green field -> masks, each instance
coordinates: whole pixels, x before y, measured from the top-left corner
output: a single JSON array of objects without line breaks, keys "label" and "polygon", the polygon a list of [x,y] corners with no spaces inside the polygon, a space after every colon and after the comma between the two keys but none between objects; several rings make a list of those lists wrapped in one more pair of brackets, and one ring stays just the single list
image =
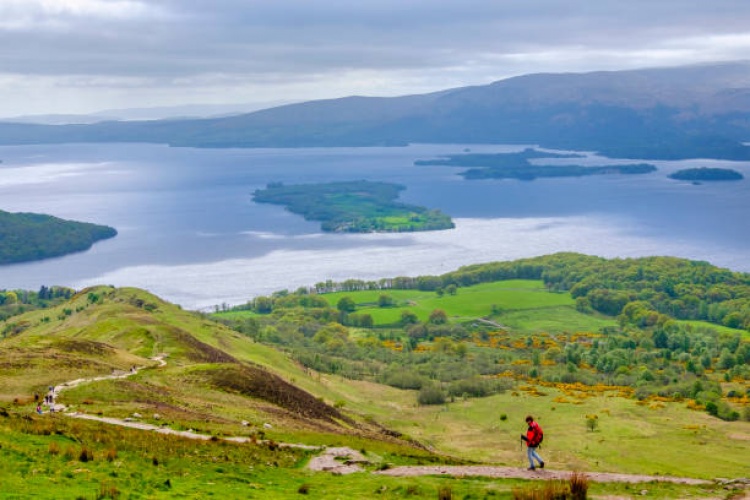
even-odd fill
[{"label": "green field", "polygon": [[[611,318],[583,314],[575,310],[575,303],[568,293],[550,293],[539,280],[508,280],[459,288],[455,295],[445,294],[439,297],[435,292],[412,290],[363,291],[324,294],[325,298],[333,308],[342,297],[350,297],[357,305],[356,313],[371,314],[376,326],[398,325],[403,311],[407,310],[415,313],[420,321],[427,321],[431,312],[436,309],[443,309],[451,321],[464,322],[484,318],[520,332],[597,330],[602,327],[616,324]],[[378,297],[384,294],[394,298],[394,307],[378,307]]]}]

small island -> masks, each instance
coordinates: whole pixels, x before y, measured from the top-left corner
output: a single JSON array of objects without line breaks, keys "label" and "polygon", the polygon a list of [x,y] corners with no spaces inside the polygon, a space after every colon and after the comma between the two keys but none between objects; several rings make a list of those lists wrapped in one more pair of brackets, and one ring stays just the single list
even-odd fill
[{"label": "small island", "polygon": [[321,221],[321,230],[328,232],[354,232],[358,233],[381,232],[407,232],[452,229],[455,225],[449,216],[439,211],[395,201],[405,187],[397,184],[365,181],[354,181],[317,184],[287,185],[281,183],[271,183],[264,189],[256,190],[253,195],[254,202],[284,205],[291,212],[302,215],[307,220]]},{"label": "small island", "polygon": [[11,213],[0,210],[0,265],[40,260],[76,252],[87,250],[97,241],[117,236],[117,231],[112,227],[87,223],[65,220],[48,215],[31,213]]},{"label": "small island", "polygon": [[530,163],[530,159],[561,158],[582,158],[577,154],[559,154],[534,150],[529,148],[521,152],[511,153],[483,154],[459,154],[431,160],[417,160],[414,165],[436,165],[474,167],[460,173],[466,179],[506,179],[533,180],[537,178],[566,177],[577,177],[595,175],[624,174],[644,174],[653,172],[657,170],[654,165],[644,163],[636,164],[593,166],[589,167],[578,165],[539,165]]},{"label": "small island", "polygon": [[734,181],[741,180],[745,177],[741,173],[731,169],[719,168],[699,167],[701,168],[692,168],[679,170],[667,176],[672,179],[695,182],[710,181]]}]

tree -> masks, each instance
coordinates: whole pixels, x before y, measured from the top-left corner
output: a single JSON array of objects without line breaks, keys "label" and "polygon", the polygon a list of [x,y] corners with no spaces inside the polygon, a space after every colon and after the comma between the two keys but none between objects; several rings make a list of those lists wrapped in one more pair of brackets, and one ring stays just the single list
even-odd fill
[{"label": "tree", "polygon": [[441,309],[435,309],[430,313],[429,320],[430,324],[445,324],[448,320],[447,315],[445,311]]},{"label": "tree", "polygon": [[340,299],[337,304],[337,309],[343,313],[350,313],[356,311],[356,304],[352,298],[345,296]]},{"label": "tree", "polygon": [[415,324],[419,322],[417,315],[413,311],[405,310],[401,312],[401,317],[400,322],[403,326]]},{"label": "tree", "polygon": [[371,315],[369,314],[364,314],[359,317],[358,327],[359,326],[363,328],[372,328],[374,325],[374,321]]},{"label": "tree", "polygon": [[17,303],[18,302],[18,298],[16,292],[12,291],[8,291],[3,295],[5,295],[5,299],[4,303],[13,305]]},{"label": "tree", "polygon": [[258,313],[262,314],[266,314],[272,312],[273,308],[273,299],[264,296],[260,296],[254,299],[253,305],[253,309]]},{"label": "tree", "polygon": [[591,432],[594,432],[598,427],[598,416],[596,415],[587,415],[586,418],[586,425],[587,429]]},{"label": "tree", "polygon": [[457,286],[454,284],[450,284],[445,288],[445,292],[449,295],[453,296],[457,294]]},{"label": "tree", "polygon": [[394,304],[394,299],[390,295],[384,294],[380,294],[378,298],[378,307],[384,308],[385,307],[392,307]]}]

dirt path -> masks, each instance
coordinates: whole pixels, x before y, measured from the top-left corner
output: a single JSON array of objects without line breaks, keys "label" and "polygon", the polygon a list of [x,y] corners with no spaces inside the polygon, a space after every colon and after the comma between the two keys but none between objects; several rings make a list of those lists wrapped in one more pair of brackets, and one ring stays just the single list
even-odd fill
[{"label": "dirt path", "polygon": [[[561,471],[546,469],[538,469],[531,471],[522,468],[497,466],[403,466],[376,472],[376,474],[398,477],[404,477],[420,475],[446,475],[454,477],[463,477],[478,476],[499,478],[539,479],[544,480],[557,479],[568,480],[573,473],[572,471]],[[592,481],[603,482],[639,483],[654,481],[693,485],[708,484],[713,484],[713,481],[690,478],[663,476],[656,476],[612,473],[594,472],[585,472],[586,476]]]},{"label": "dirt path", "polygon": [[[373,474],[396,477],[406,477],[428,475],[444,475],[458,478],[476,476],[496,478],[511,478],[535,480],[568,479],[573,472],[544,469],[529,471],[523,468],[485,465],[481,466],[402,466],[373,472]],[[331,448],[298,444],[281,443],[277,446],[322,451],[318,456],[312,458],[308,464],[310,470],[328,472],[336,474],[348,474],[365,471],[363,466],[370,462],[359,452],[350,448],[342,447]],[[224,437],[220,438],[210,435],[196,433],[191,430],[181,431],[162,426],[137,421],[136,417],[123,419],[91,415],[80,412],[68,412],[65,405],[55,402],[51,405],[55,412],[62,412],[69,417],[96,421],[108,424],[178,436],[185,438],[205,441],[216,439],[240,443],[254,442],[252,438],[244,436]],[[585,472],[590,481],[605,482],[639,483],[655,481],[694,485],[713,484],[713,481],[690,478],[595,472]],[[103,376],[73,380],[54,387],[52,392],[57,395],[66,390],[87,383],[131,377],[146,367],[134,368],[126,372],[119,372]],[[165,354],[152,358],[160,366],[166,366]]]}]

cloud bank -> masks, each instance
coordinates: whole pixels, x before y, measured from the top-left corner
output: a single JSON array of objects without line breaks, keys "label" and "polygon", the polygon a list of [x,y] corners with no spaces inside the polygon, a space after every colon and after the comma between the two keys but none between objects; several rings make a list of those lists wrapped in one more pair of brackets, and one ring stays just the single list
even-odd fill
[{"label": "cloud bank", "polygon": [[743,0],[717,0],[712,2],[589,0],[548,0],[526,1],[466,0],[462,2],[408,1],[281,0],[273,2],[249,0],[2,0],[0,7],[0,91],[6,97],[0,105],[0,115],[55,112],[85,112],[109,108],[184,104],[298,100],[359,94],[398,95],[494,81],[505,77],[534,72],[578,71],[672,65],[746,58],[750,50],[750,3]]}]

